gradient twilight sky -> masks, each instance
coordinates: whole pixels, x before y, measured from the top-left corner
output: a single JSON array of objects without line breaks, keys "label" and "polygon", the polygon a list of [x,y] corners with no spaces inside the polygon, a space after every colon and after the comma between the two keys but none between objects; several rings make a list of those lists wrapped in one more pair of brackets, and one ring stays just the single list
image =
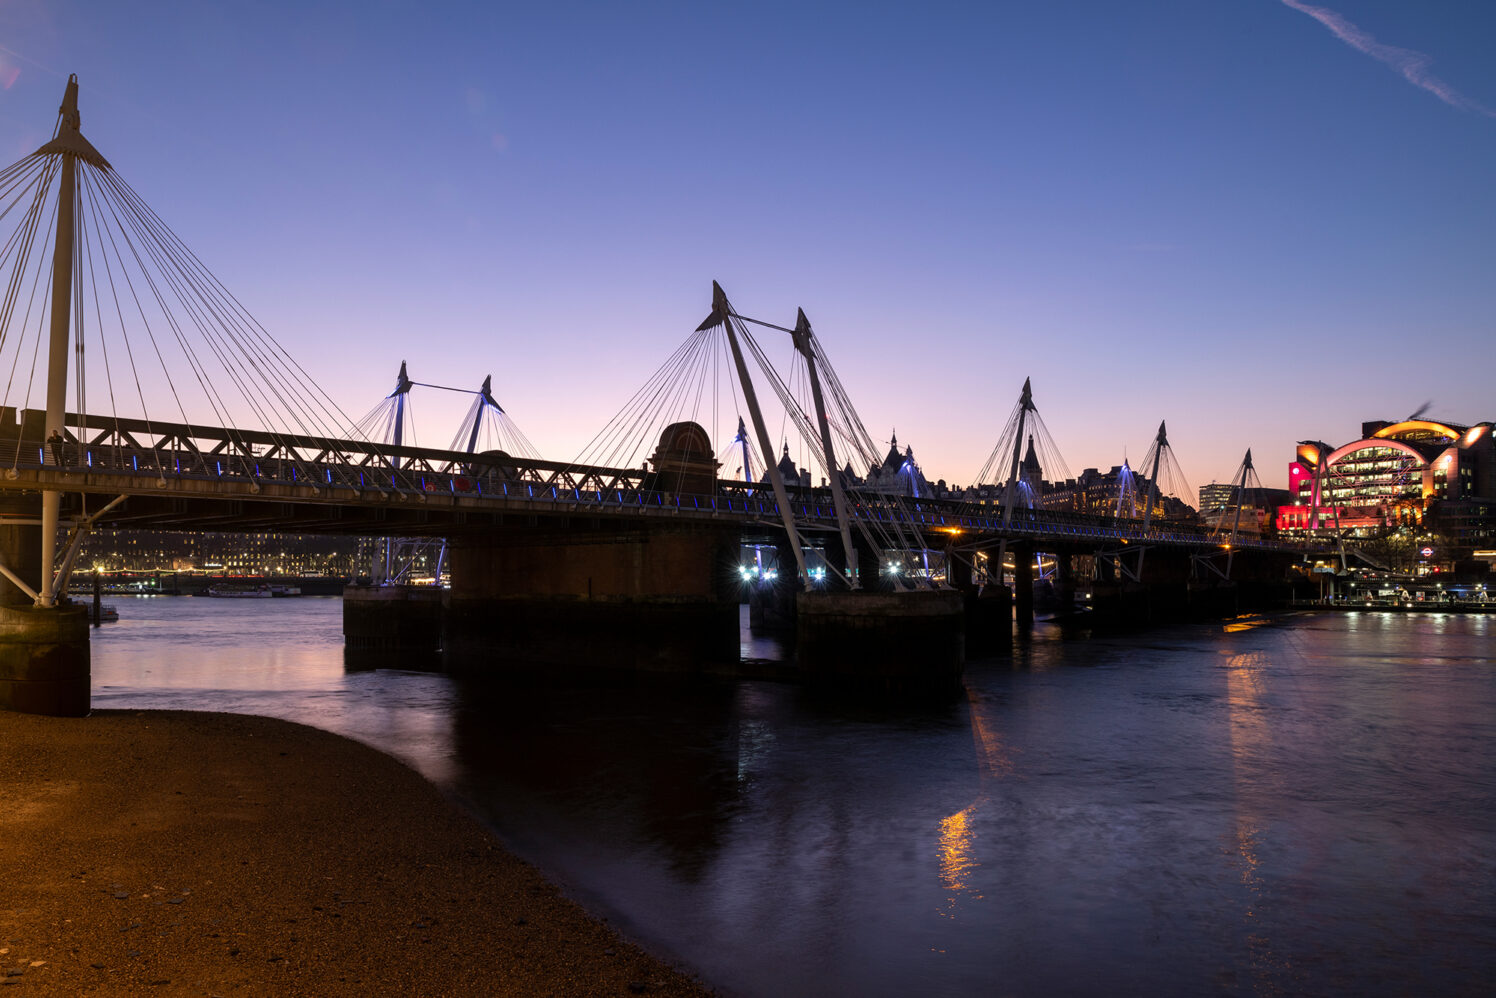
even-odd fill
[{"label": "gradient twilight sky", "polygon": [[[912,444],[927,476],[965,485],[978,472],[1030,375],[1040,413],[1071,470],[1140,461],[1161,418],[1191,486],[1228,480],[1250,446],[1263,484],[1282,487],[1297,439],[1352,440],[1364,419],[1404,417],[1430,399],[1429,417],[1468,423],[1496,418],[1491,388],[1496,289],[1496,4],[1488,0],[994,0],[984,3],[760,3],[118,2],[0,0],[0,153],[10,163],[48,139],[67,73],[79,74],[83,132],[252,312],[357,417],[389,391],[401,359],[417,380],[465,386],[492,372],[496,396],[545,456],[568,460],[708,314],[714,278],[744,313],[788,324],[805,308],[874,437]],[[442,447],[466,402],[419,402],[421,443]]]}]

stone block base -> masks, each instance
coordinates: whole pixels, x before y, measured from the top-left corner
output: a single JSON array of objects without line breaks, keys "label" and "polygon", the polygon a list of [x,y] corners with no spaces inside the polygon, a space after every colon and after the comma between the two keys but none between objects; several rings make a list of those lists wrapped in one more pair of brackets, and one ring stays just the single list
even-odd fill
[{"label": "stone block base", "polygon": [[687,598],[613,598],[609,599],[513,597],[464,598],[448,594],[442,643],[444,664],[449,672],[479,675],[498,671],[539,667],[554,670],[695,673],[712,664],[737,663],[739,656],[739,604]]},{"label": "stone block base", "polygon": [[943,590],[931,592],[891,593],[848,592],[844,593],[804,592],[797,596],[797,655],[801,670],[808,682],[876,692],[947,693],[959,690],[965,655],[964,602],[960,591]]},{"label": "stone block base", "polygon": [[432,586],[373,586],[349,585],[343,591],[343,630],[345,641],[345,660],[350,669],[398,665],[416,667],[436,658],[441,647],[443,589]]},{"label": "stone block base", "polygon": [[42,610],[31,606],[0,606],[0,707],[35,714],[76,717],[86,716],[90,710],[91,664],[87,608],[70,605]]}]

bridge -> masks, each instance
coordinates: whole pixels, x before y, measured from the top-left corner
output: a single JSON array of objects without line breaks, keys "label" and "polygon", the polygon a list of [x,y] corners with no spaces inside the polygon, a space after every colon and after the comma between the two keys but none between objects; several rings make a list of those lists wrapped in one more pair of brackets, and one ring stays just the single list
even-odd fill
[{"label": "bridge", "polygon": [[[1147,496],[1121,494],[1108,516],[1041,508],[1022,447],[1045,435],[1028,384],[978,481],[1001,481],[1001,506],[864,487],[851,473],[852,461],[875,466],[879,454],[803,311],[792,328],[741,315],[715,284],[708,317],[577,459],[556,462],[511,449],[476,449],[482,415],[498,408],[485,381],[464,446],[434,449],[406,444],[400,419],[412,385],[403,368],[391,399],[392,433],[379,440],[349,418],[146,205],[81,134],[76,78],[69,80],[52,140],[0,174],[0,216],[16,223],[0,254],[7,295],[0,307],[0,364],[11,369],[0,423],[0,703],[61,714],[87,712],[87,622],[63,596],[83,538],[100,524],[185,530],[269,530],[448,539],[452,546],[452,591],[440,599],[443,648],[511,649],[520,657],[566,661],[592,640],[605,640],[625,667],[672,668],[736,656],[739,552],[745,539],[780,549],[787,576],[769,588],[799,621],[801,660],[831,674],[868,673],[879,683],[903,683],[909,660],[928,661],[937,686],[959,675],[967,621],[978,611],[977,591],[1009,593],[1000,566],[1013,555],[1012,590],[1021,616],[1031,612],[1032,571],[1046,552],[1071,588],[1075,558],[1089,562],[1098,596],[1161,586],[1234,594],[1244,564],[1266,583],[1304,550],[1232,529],[1227,532],[1156,519],[1161,475],[1172,459],[1162,424],[1148,457]],[[382,642],[413,601],[428,615],[431,597],[384,590],[350,593],[351,644],[369,627]],[[779,466],[758,388],[764,387],[826,483],[815,488]],[[726,412],[737,420],[742,479],[725,479],[701,414]],[[788,337],[796,366],[787,375],[772,363],[754,329]],[[934,551],[944,567],[939,573],[889,571],[900,559]],[[1247,454],[1238,495],[1247,492],[1252,462]],[[176,419],[150,414],[164,402]]]},{"label": "bridge", "polygon": [[[104,516],[116,527],[199,530],[288,530],[336,534],[441,536],[468,526],[504,526],[510,517],[731,522],[745,528],[779,523],[782,511],[771,490],[760,483],[718,480],[697,494],[659,488],[658,469],[589,467],[570,463],[341,439],[284,436],[265,432],[69,413],[61,449],[47,447],[43,411],[0,407],[0,452],[20,454],[0,476],[0,490],[25,493],[52,490],[79,496],[125,497]],[[876,523],[897,523],[919,532],[927,548],[945,549],[951,534],[1050,545],[1142,543],[1208,553],[1225,547],[1220,531],[1187,524],[1061,512],[1026,506],[1006,513],[970,501],[865,493],[849,506],[850,516]],[[809,532],[837,529],[831,489],[784,486],[794,520]],[[1299,552],[1303,546],[1239,535],[1235,548]]]}]

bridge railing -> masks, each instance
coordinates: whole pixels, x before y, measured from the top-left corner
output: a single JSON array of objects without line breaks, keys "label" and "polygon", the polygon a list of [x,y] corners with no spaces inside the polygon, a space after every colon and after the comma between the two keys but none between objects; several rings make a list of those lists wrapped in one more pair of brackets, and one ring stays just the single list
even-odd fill
[{"label": "bridge railing", "polygon": [[[42,440],[43,412],[0,407],[0,465],[12,469],[7,475],[48,470],[134,478],[145,492],[165,480],[219,483],[225,495],[255,494],[265,485],[299,487],[333,500],[397,496],[444,497],[480,508],[523,506],[556,511],[746,519],[777,523],[781,514],[771,490],[759,483],[720,481],[714,494],[678,492],[646,487],[657,480],[645,469],[617,469],[517,458],[497,452],[470,454],[414,447],[97,416],[68,416],[69,429],[61,443]],[[1159,521],[1143,532],[1140,521],[1040,509],[1015,510],[1005,525],[1000,509],[971,502],[862,492],[855,497],[850,512],[854,518],[930,532],[987,534],[1073,544],[1161,543],[1203,549],[1222,548],[1220,538],[1204,527]],[[830,490],[788,487],[788,497],[797,520],[832,527],[836,519]],[[1299,550],[1303,546],[1243,538],[1238,547]]]}]

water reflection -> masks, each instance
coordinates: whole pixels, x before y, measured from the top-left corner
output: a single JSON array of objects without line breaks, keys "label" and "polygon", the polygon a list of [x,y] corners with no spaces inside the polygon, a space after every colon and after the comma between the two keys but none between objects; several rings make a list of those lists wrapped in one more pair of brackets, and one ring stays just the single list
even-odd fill
[{"label": "water reflection", "polygon": [[1246,943],[1247,965],[1245,971],[1255,993],[1273,993],[1285,965],[1275,954],[1269,907],[1272,903],[1259,856],[1262,846],[1264,816],[1258,813],[1258,800],[1277,797],[1282,791],[1266,758],[1273,746],[1274,733],[1268,723],[1265,707],[1265,675],[1271,663],[1263,651],[1254,650],[1228,655],[1225,669],[1228,722],[1226,728],[1229,740],[1235,804],[1235,832],[1232,844],[1239,867],[1242,896],[1241,930]]},{"label": "water reflection", "polygon": [[343,666],[340,600],[334,596],[265,600],[115,596],[121,619],[92,631],[93,705],[98,708],[213,710],[275,717],[334,731],[394,754],[435,783],[448,784],[457,776],[452,732],[456,690],[445,676],[399,671],[348,673]]},{"label": "water reflection", "polygon": [[391,750],[474,804],[513,846],[622,928],[697,967],[710,981],[742,994],[1424,993],[1483,994],[1496,969],[1496,806],[1488,775],[1496,731],[1496,675],[1485,617],[1337,614],[1068,642],[1041,624],[1004,656],[968,665],[965,700],[938,706],[845,705],[765,682],[454,683],[439,674],[343,672],[335,601],[226,608],[216,601],[176,599],[121,606],[123,621],[99,632],[94,655],[97,704],[247,710],[318,724]]}]

